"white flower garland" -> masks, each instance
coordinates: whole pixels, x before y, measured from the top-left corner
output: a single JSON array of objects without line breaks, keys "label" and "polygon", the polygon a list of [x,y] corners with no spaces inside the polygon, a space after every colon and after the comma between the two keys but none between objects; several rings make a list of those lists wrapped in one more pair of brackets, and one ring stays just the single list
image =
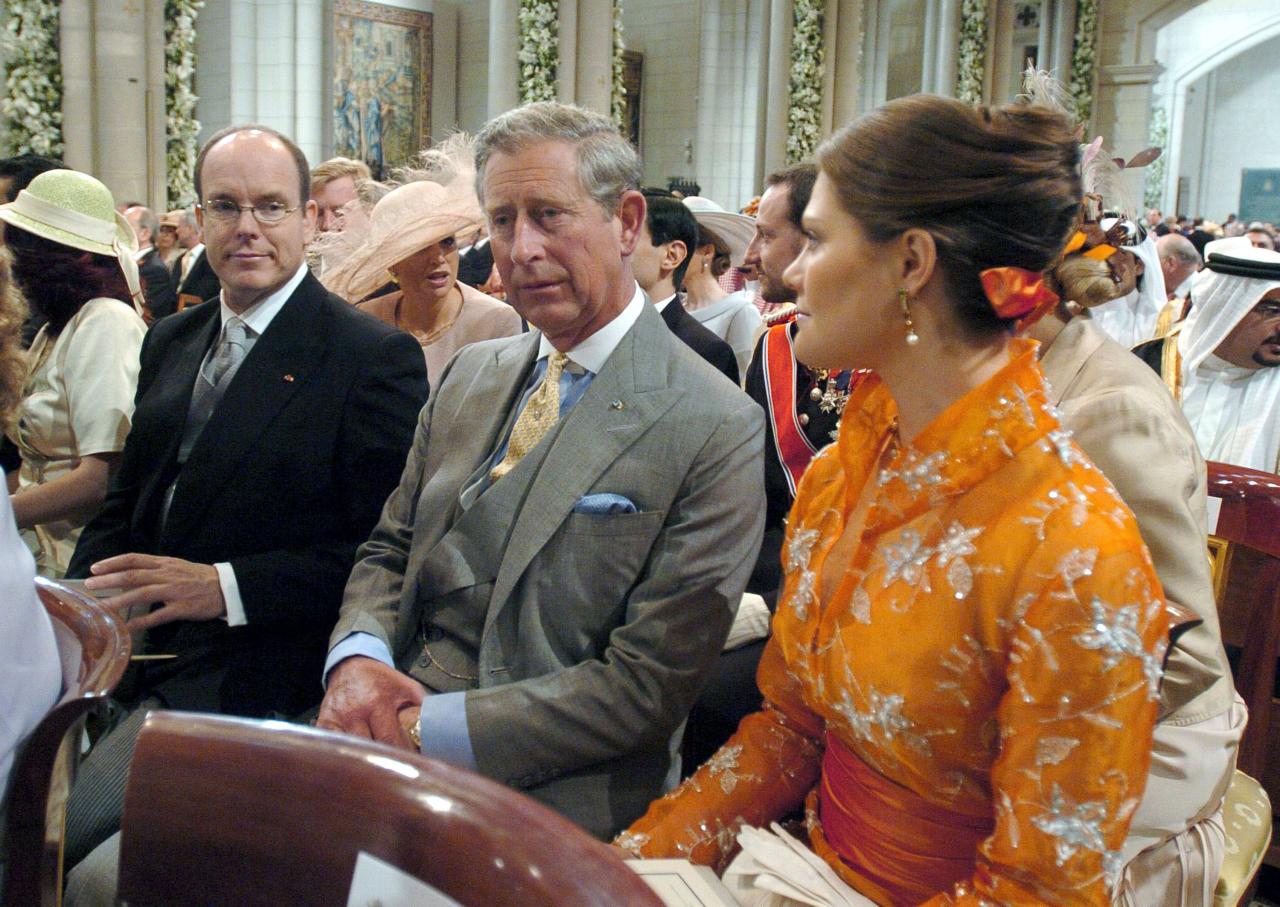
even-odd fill
[{"label": "white flower garland", "polygon": [[961,11],[956,98],[970,104],[980,104],[982,100],[983,84],[985,73],[987,0],[963,0]]},{"label": "white flower garland", "polygon": [[823,26],[824,12],[822,0],[795,0],[793,10],[793,22],[789,84],[790,102],[788,117],[786,161],[790,164],[803,162],[812,156],[819,142],[821,129],[822,83],[824,66]]},{"label": "white flower garland", "polygon": [[559,56],[558,39],[558,0],[521,0],[519,14],[520,46],[518,56],[520,67],[519,97],[522,103],[557,100],[557,73]]},{"label": "white flower garland", "polygon": [[1098,0],[1078,0],[1076,28],[1074,40],[1069,91],[1076,105],[1076,114],[1078,123],[1087,123],[1091,117],[1093,101],[1093,85],[1096,63],[1096,53]]},{"label": "white flower garland", "polygon": [[612,34],[613,42],[612,65],[611,112],[614,125],[620,130],[624,130],[626,125],[626,89],[624,77],[624,54],[625,48],[621,5],[620,0],[613,0],[613,23]]},{"label": "white flower garland", "polygon": [[6,146],[10,154],[32,153],[60,159],[64,149],[61,106],[63,89],[59,46],[60,24],[60,3],[47,0],[6,0],[7,16],[4,39],[6,57],[4,95],[0,100],[0,110],[7,122]]},{"label": "white flower garland", "polygon": [[195,202],[193,180],[200,123],[194,117],[197,98],[193,90],[196,60],[195,49],[195,21],[205,0],[165,0],[165,72],[166,150],[168,205],[171,209],[186,207]]},{"label": "white flower garland", "polygon": [[[1145,168],[1144,204],[1148,208],[1160,208],[1163,194],[1167,155],[1163,154]],[[1157,105],[1152,111],[1149,127],[1148,146],[1167,149],[1168,139],[1168,120],[1166,108]]]}]

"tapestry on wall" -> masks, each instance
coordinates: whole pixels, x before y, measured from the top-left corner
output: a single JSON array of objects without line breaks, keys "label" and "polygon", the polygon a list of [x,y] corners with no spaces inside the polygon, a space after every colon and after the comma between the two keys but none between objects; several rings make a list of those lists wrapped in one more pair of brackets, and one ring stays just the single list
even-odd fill
[{"label": "tapestry on wall", "polygon": [[401,9],[359,0],[335,0],[333,16],[332,67],[332,116],[333,154],[366,161],[377,178],[382,178],[390,168],[404,164],[424,148],[429,134],[432,60],[432,14]]}]

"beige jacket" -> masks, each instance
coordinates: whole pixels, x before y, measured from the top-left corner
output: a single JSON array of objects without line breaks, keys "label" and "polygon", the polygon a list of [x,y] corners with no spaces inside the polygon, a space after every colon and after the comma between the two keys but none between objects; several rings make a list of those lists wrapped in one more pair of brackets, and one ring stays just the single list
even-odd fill
[{"label": "beige jacket", "polygon": [[1074,318],[1045,350],[1040,365],[1052,388],[1051,401],[1062,410],[1062,421],[1091,460],[1099,467],[1134,513],[1167,598],[1191,610],[1205,622],[1182,636],[1169,656],[1162,691],[1161,724],[1186,725],[1225,713],[1232,704],[1234,687],[1222,644],[1206,549],[1206,468],[1189,425],[1159,377],[1138,358],[1107,338],[1085,314]]}]

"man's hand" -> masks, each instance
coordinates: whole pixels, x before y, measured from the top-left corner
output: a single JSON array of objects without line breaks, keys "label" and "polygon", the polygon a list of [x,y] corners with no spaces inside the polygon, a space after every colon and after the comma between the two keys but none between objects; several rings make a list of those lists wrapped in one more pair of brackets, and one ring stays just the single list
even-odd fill
[{"label": "man's hand", "polygon": [[320,727],[386,743],[415,751],[405,728],[415,722],[426,692],[423,686],[408,676],[372,658],[353,656],[342,661],[329,673],[328,686],[316,724]]},{"label": "man's hand", "polygon": [[103,600],[105,604],[127,616],[129,607],[161,603],[161,608],[129,620],[126,626],[130,632],[145,630],[177,620],[203,621],[216,619],[227,612],[217,571],[214,566],[167,557],[132,553],[105,559],[90,566],[92,576],[84,583],[87,591],[122,591]]}]

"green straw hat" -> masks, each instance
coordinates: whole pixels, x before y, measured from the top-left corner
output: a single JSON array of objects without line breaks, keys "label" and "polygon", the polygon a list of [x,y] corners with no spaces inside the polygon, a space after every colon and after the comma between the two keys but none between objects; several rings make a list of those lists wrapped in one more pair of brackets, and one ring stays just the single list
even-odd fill
[{"label": "green straw hat", "polygon": [[114,257],[119,261],[136,306],[143,302],[138,271],[133,256],[137,249],[137,239],[127,220],[115,210],[114,199],[109,189],[94,177],[74,170],[56,169],[40,174],[10,203],[0,206],[0,221],[53,242],[92,253]]}]

